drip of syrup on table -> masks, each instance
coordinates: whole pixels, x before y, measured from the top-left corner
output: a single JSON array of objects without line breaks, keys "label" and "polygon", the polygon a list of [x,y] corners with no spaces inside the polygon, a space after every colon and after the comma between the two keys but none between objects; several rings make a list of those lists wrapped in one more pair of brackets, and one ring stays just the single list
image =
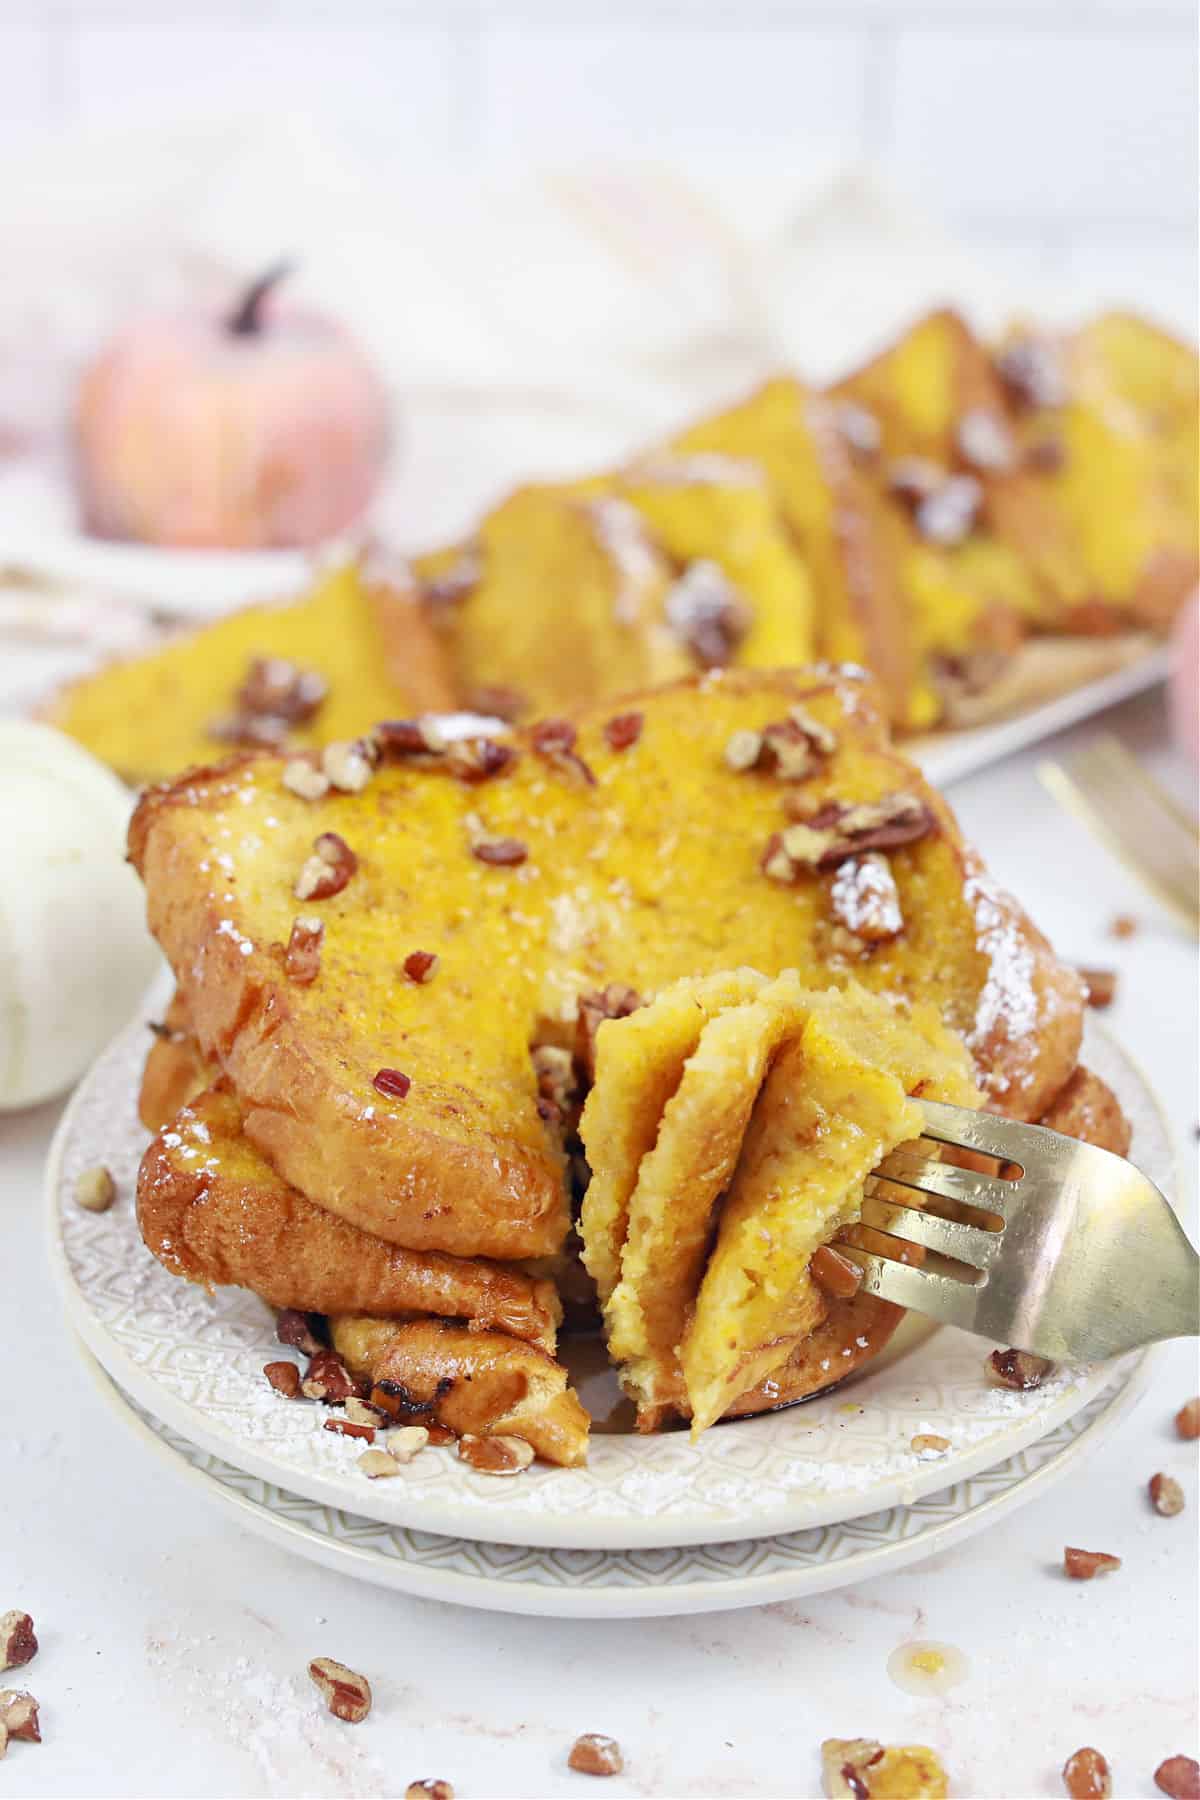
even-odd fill
[{"label": "drip of syrup on table", "polygon": [[913,1641],[897,1647],[888,1658],[887,1671],[893,1682],[905,1692],[922,1697],[944,1694],[964,1680],[970,1672],[966,1656],[953,1645],[932,1641]]}]

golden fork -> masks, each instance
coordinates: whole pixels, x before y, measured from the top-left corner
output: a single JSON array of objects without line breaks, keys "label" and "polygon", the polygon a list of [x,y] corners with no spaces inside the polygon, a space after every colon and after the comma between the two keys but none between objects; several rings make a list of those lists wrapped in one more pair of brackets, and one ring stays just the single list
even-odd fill
[{"label": "golden fork", "polygon": [[[1200,1260],[1163,1195],[1146,1176],[1118,1155],[1043,1128],[939,1103],[922,1102],[926,1130],[918,1145],[897,1149],[869,1176],[862,1220],[895,1242],[897,1258],[912,1243],[930,1252],[919,1267],[846,1243],[837,1248],[863,1270],[862,1291],[1025,1351],[1055,1360],[1097,1361],[1161,1339],[1200,1334]],[[940,1160],[938,1145],[961,1147],[1019,1167],[1014,1178],[979,1174]]]},{"label": "golden fork", "polygon": [[1114,737],[1104,734],[1062,763],[1044,761],[1038,768],[1039,779],[1055,799],[1087,825],[1136,877],[1194,934],[1200,932],[1200,833],[1186,812]]}]

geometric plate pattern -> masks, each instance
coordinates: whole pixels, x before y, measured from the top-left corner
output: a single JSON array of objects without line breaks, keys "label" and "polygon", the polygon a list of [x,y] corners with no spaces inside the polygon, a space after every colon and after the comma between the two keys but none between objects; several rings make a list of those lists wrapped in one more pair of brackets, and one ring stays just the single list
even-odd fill
[{"label": "geometric plate pattern", "polygon": [[[1127,1372],[1132,1360],[1090,1368],[1064,1368],[1028,1395],[993,1387],[984,1378],[985,1341],[910,1319],[892,1347],[860,1376],[797,1408],[716,1428],[693,1446],[686,1433],[594,1435],[587,1467],[568,1471],[537,1464],[515,1482],[477,1475],[450,1450],[426,1451],[396,1481],[369,1483],[355,1467],[355,1441],[322,1430],[323,1408],[283,1400],[262,1379],[263,1362],[280,1356],[268,1310],[252,1295],[230,1288],[211,1294],[169,1275],[143,1248],[132,1202],[137,1168],[146,1138],[135,1117],[134,1098],[148,1037],[137,1023],[111,1044],[75,1092],[52,1146],[46,1178],[51,1255],[72,1327],[126,1395],[173,1433],[248,1476],[352,1518],[444,1536],[554,1549],[670,1552],[685,1544],[721,1544],[815,1530],[807,1545],[820,1555],[827,1527],[872,1534],[878,1516],[939,1498],[1054,1434]],[[1117,1090],[1134,1127],[1134,1159],[1169,1192],[1172,1154],[1163,1121],[1141,1074],[1090,1018],[1085,1058]],[[110,1167],[120,1198],[106,1214],[87,1213],[72,1198],[77,1174],[97,1162]],[[921,1460],[910,1440],[922,1432],[944,1436],[952,1448],[938,1459]]]},{"label": "geometric plate pattern", "polygon": [[586,1551],[500,1545],[396,1527],[304,1499],[233,1467],[163,1426],[119,1391],[85,1350],[81,1351],[107,1401],[161,1456],[223,1504],[242,1524],[308,1558],[376,1584],[491,1610],[575,1617],[668,1615],[760,1604],[841,1586],[921,1559],[984,1528],[1033,1497],[1112,1433],[1129,1413],[1148,1384],[1151,1355],[1138,1359],[1118,1384],[1011,1459],[913,1503],[840,1523],[763,1539],[629,1551]]}]

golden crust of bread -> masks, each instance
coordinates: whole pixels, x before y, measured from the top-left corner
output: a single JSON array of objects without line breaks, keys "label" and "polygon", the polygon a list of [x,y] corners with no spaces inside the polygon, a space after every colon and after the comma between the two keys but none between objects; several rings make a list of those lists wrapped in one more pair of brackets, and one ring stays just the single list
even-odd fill
[{"label": "golden crust of bread", "polygon": [[[849,1299],[829,1301],[825,1318],[788,1350],[787,1360],[769,1376],[731,1403],[724,1416],[732,1419],[760,1414],[813,1396],[843,1380],[876,1357],[891,1338],[904,1315],[903,1309],[869,1295],[857,1294]],[[681,1375],[675,1388],[665,1383],[660,1387],[658,1404],[638,1407],[637,1430],[642,1433],[657,1431],[672,1418],[690,1418],[690,1402]]]},{"label": "golden crust of bread", "polygon": [[232,1093],[210,1088],[156,1135],[142,1158],[137,1187],[138,1222],[146,1245],[170,1272],[206,1286],[235,1285],[251,1289],[273,1306],[322,1313],[370,1312],[380,1315],[423,1313],[468,1320],[472,1330],[499,1330],[553,1351],[560,1308],[553,1284],[498,1265],[434,1252],[418,1253],[370,1237],[288,1187],[241,1134],[241,1111]]},{"label": "golden crust of bread", "polygon": [[[1054,334],[1016,326],[1001,348],[1001,368],[1016,355],[1042,374],[1018,396],[1015,418],[1018,440],[1027,457],[1048,445],[1055,453],[1026,475],[1037,490],[1043,530],[1029,545],[1058,604],[1061,628],[1089,635],[1138,626],[1162,633],[1200,577],[1197,549],[1198,500],[1197,359],[1195,350],[1135,315],[1109,311],[1070,333]],[[1057,552],[1051,561],[1043,555],[1047,541]]]},{"label": "golden crust of bread", "polygon": [[348,563],[321,576],[311,593],[288,603],[242,609],[193,632],[175,636],[149,654],[112,663],[62,689],[44,711],[44,718],[77,740],[131,783],[157,780],[228,752],[229,739],[220,732],[238,712],[238,695],[256,658],[281,658],[327,682],[327,693],[311,717],[294,723],[287,731],[287,744],[298,748],[356,737],[381,717],[413,709],[452,708],[455,698],[439,644],[410,579],[399,569],[386,578],[371,573],[369,566]]},{"label": "golden crust of bread", "polygon": [[219,1071],[204,1056],[192,1030],[185,1003],[176,990],[161,1023],[152,1026],[153,1038],[144,1066],[138,1097],[138,1118],[148,1131],[156,1132],[173,1120],[182,1108],[219,1078]]},{"label": "golden crust of bread", "polygon": [[1066,1135],[1111,1151],[1121,1156],[1127,1156],[1131,1141],[1131,1127],[1111,1089],[1091,1070],[1079,1064],[1039,1121],[1042,1125]]},{"label": "golden crust of bread", "polygon": [[870,668],[884,693],[890,719],[898,726],[930,722],[911,713],[916,662],[907,604],[898,579],[902,526],[855,461],[837,425],[835,408],[792,376],[767,382],[741,403],[684,431],[671,442],[670,453],[680,457],[719,456],[743,459],[762,471],[783,523],[806,562],[815,599],[812,629],[816,653],[833,661],[858,663]]},{"label": "golden crust of bread", "polygon": [[[279,760],[249,756],[147,793],[131,821],[130,854],[146,883],[150,924],[173,965],[204,1052],[221,1062],[244,1105],[246,1134],[289,1182],[375,1235],[408,1245],[514,1258],[556,1251],[566,1231],[563,1155],[540,1114],[529,1046],[572,1031],[579,995],[618,980],[649,998],[676,979],[750,963],[768,976],[795,967],[803,979],[930,998],[968,1042],[990,1101],[1013,1116],[1037,1118],[1074,1068],[1082,1025],[1082,986],[963,844],[949,808],[890,746],[866,680],[823,672],[729,672],[621,702],[642,717],[637,743],[618,751],[607,742],[608,707],[580,715],[577,749],[593,779],[537,750],[533,734],[516,734],[514,762],[482,785],[409,762],[383,767],[363,793],[304,802],[282,788]],[[865,802],[902,791],[927,807],[936,829],[889,857],[905,924],[892,942],[849,950],[832,911],[830,875],[771,880],[759,865],[789,806]],[[723,751],[734,730],[762,730],[798,703],[835,736],[835,748],[802,784],[729,769]],[[317,834],[337,831],[358,856],[358,870],[336,896],[300,907],[291,890]],[[305,987],[289,980],[282,951],[299,910],[324,920],[320,978]],[[476,855],[481,833],[525,847],[520,865],[493,866]],[[434,981],[414,985],[398,967],[411,948],[440,955]],[[402,1099],[375,1090],[378,1070],[400,1070],[412,1083]]]},{"label": "golden crust of bread", "polygon": [[406,1415],[414,1422],[433,1419],[459,1434],[510,1435],[525,1439],[545,1461],[575,1467],[586,1461],[589,1417],[576,1395],[568,1389],[566,1372],[545,1351],[496,1332],[473,1332],[437,1319],[400,1323],[361,1316],[330,1319],[332,1344],[355,1374],[364,1374],[403,1398]]}]

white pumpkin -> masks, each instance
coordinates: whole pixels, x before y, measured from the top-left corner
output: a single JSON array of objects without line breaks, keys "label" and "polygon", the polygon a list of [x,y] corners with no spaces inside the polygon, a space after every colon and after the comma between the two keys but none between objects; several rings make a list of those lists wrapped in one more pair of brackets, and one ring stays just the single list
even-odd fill
[{"label": "white pumpkin", "polygon": [[72,740],[47,726],[23,720],[0,721],[0,1112],[30,1106],[68,1089],[134,1011],[159,966],[160,958],[146,927],[141,885],[123,858],[132,797],[114,776]]}]

